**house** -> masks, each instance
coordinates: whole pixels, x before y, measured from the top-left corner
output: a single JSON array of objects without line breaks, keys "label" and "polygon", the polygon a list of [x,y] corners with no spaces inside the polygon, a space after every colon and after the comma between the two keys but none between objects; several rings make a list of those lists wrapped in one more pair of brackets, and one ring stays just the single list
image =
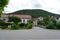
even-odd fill
[{"label": "house", "polygon": [[41,16],[37,18],[40,20],[43,20],[43,17]]},{"label": "house", "polygon": [[33,22],[34,26],[38,26],[37,25],[38,18],[33,18]]},{"label": "house", "polygon": [[39,25],[37,23],[38,20],[43,20],[43,17],[41,16],[37,18],[33,18],[34,27],[35,26]]},{"label": "house", "polygon": [[60,19],[60,18],[58,19],[59,21]]},{"label": "house", "polygon": [[51,18],[54,18],[57,22],[58,20],[59,22],[60,18],[59,16],[51,16]]},{"label": "house", "polygon": [[[6,20],[6,23],[8,21],[8,17],[11,16],[15,16],[21,19],[21,23],[26,23],[24,24],[28,23],[29,19],[30,21],[32,17],[30,15],[26,15],[16,14],[10,14],[6,15],[6,13],[3,17],[3,20]],[[38,18],[40,20],[43,20],[43,17],[41,16],[37,18],[34,18],[32,19],[35,26],[36,25],[37,27],[38,23],[37,25]]]},{"label": "house", "polygon": [[56,20],[59,21],[60,21],[60,17]]},{"label": "house", "polygon": [[30,15],[26,15],[14,14],[10,14],[6,15],[6,13],[3,17],[3,20],[6,20],[6,23],[8,21],[8,17],[11,16],[15,16],[21,19],[21,23],[28,23],[29,19],[30,21],[32,17]]}]

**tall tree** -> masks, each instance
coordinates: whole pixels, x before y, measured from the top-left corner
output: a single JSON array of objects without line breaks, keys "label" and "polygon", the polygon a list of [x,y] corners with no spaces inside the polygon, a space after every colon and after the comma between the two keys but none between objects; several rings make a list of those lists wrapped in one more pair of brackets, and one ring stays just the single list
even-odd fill
[{"label": "tall tree", "polygon": [[17,24],[22,21],[21,20],[21,19],[15,16],[11,16],[7,18],[10,20],[7,21],[12,22],[13,22]]},{"label": "tall tree", "polygon": [[4,7],[6,7],[9,1],[10,0],[0,0],[0,17],[1,17],[4,11]]}]

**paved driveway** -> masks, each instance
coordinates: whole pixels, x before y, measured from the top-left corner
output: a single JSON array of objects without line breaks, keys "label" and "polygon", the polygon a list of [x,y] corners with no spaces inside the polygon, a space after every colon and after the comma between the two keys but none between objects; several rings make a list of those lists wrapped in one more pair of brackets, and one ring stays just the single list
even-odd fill
[{"label": "paved driveway", "polygon": [[34,29],[26,30],[0,30],[0,40],[60,40],[60,30],[52,30],[44,29],[37,27],[32,28]]}]

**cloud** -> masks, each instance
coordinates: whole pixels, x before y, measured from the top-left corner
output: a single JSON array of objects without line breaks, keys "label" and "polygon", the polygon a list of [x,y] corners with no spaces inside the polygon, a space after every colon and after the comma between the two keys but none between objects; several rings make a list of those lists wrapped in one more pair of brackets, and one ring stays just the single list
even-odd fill
[{"label": "cloud", "polygon": [[10,1],[7,8],[5,8],[5,12],[7,13],[12,12],[19,10],[26,9],[43,9],[54,13],[59,14],[60,12],[59,13],[60,9],[60,0],[10,0]]},{"label": "cloud", "polygon": [[41,8],[42,6],[38,0],[35,0],[30,3],[32,3],[32,7],[37,8]]}]

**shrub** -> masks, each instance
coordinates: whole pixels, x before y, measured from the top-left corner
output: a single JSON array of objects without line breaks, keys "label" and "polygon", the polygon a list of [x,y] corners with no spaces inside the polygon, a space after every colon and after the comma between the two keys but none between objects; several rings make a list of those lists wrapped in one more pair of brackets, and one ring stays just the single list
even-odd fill
[{"label": "shrub", "polygon": [[25,23],[21,23],[20,26],[22,28],[23,28],[27,25]]},{"label": "shrub", "polygon": [[3,26],[0,28],[5,29],[7,28],[7,26]]},{"label": "shrub", "polygon": [[38,25],[42,25],[40,20],[38,20],[37,23]]},{"label": "shrub", "polygon": [[60,29],[60,21],[57,21],[56,24],[57,28]]},{"label": "shrub", "polygon": [[45,26],[46,25],[47,25],[49,21],[49,17],[44,17],[43,21]]},{"label": "shrub", "polygon": [[42,21],[38,20],[37,23],[39,25],[44,25],[45,27],[45,23],[42,19]]},{"label": "shrub", "polygon": [[31,20],[29,20],[28,23],[33,23],[33,21]]},{"label": "shrub", "polygon": [[28,23],[26,28],[28,29],[31,29],[33,25],[32,24],[31,22],[29,25]]},{"label": "shrub", "polygon": [[2,29],[3,29],[7,28],[6,23],[4,21],[0,19],[0,25]]},{"label": "shrub", "polygon": [[51,21],[52,21],[56,27],[56,22],[57,22],[55,18],[52,17],[48,20]]},{"label": "shrub", "polygon": [[11,28],[12,30],[16,30],[19,29],[19,25],[17,24],[12,24]]},{"label": "shrub", "polygon": [[53,22],[49,22],[46,27],[48,29],[53,29],[54,27],[54,23]]}]

